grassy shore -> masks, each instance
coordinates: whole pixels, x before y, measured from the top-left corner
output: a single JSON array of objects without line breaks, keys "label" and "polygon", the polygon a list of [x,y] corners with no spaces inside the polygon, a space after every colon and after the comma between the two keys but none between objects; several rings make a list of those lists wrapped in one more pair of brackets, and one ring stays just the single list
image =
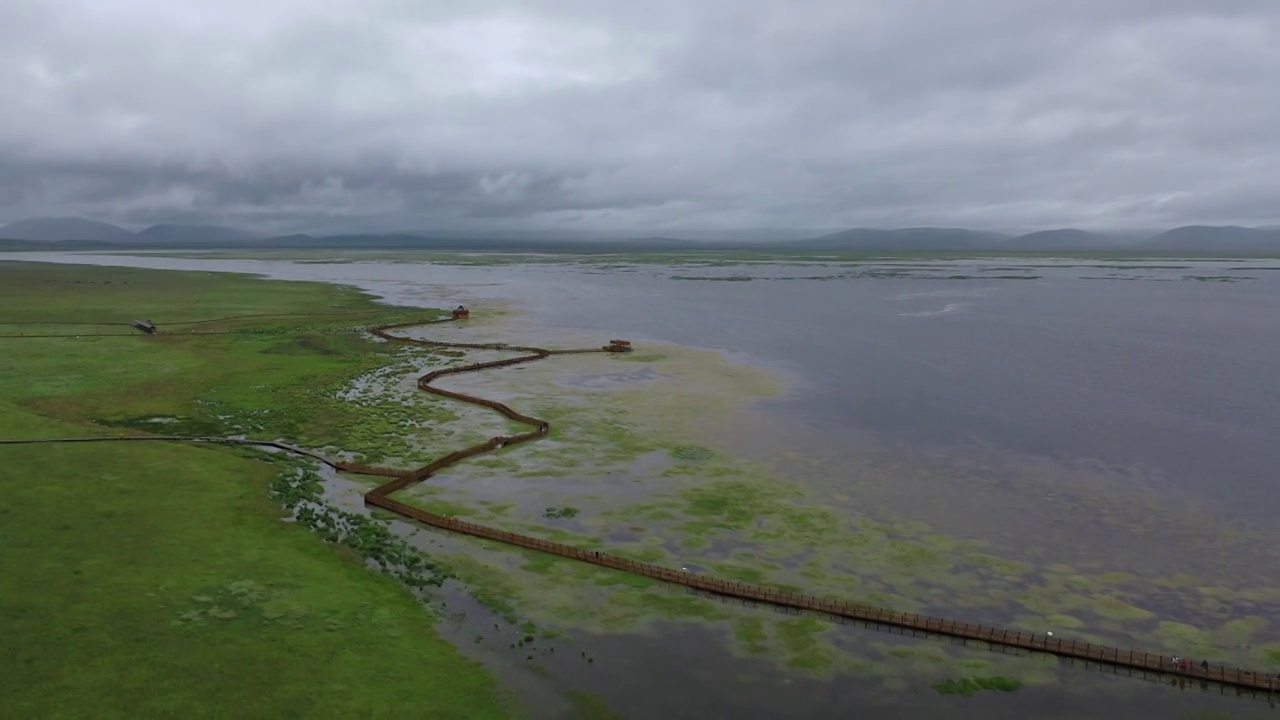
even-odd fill
[{"label": "grassy shore", "polygon": [[[0,446],[0,520],[6,532],[0,547],[0,712],[7,717],[373,717],[502,718],[517,711],[484,668],[466,659],[437,634],[425,607],[393,579],[367,570],[361,558],[287,522],[266,490],[281,468],[252,454],[229,449],[159,443]],[[0,438],[129,434],[148,427],[163,432],[330,438],[361,429],[361,411],[330,398],[330,389],[376,367],[402,360],[399,350],[338,330],[425,313],[378,306],[353,290],[318,284],[267,282],[247,277],[116,268],[0,263],[0,335],[63,333],[63,338],[0,338],[5,360],[0,378]],[[130,321],[148,317],[167,330],[183,329],[183,336],[147,337],[125,326],[52,324]],[[258,316],[208,323],[190,321],[241,315]],[[202,334],[249,329],[247,334]]]}]

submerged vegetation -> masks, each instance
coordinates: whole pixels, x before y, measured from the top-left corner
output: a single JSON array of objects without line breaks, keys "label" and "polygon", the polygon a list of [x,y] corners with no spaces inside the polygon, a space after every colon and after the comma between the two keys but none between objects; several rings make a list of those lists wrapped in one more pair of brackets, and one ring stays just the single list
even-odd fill
[{"label": "submerged vegetation", "polygon": [[[1182,653],[1192,646],[1160,629],[1166,608],[1152,605],[1151,579],[1101,566],[1036,565],[1010,549],[938,533],[924,523],[870,515],[829,500],[825,488],[781,476],[773,466],[740,457],[731,442],[708,428],[731,428],[743,400],[775,394],[778,386],[763,373],[731,364],[715,353],[647,344],[643,355],[605,360],[654,365],[645,383],[595,387],[575,380],[599,365],[567,357],[522,371],[518,378],[494,372],[484,378],[485,390],[552,422],[551,439],[520,448],[518,461],[469,462],[432,479],[431,488],[407,492],[405,500],[432,509],[461,508],[469,519],[590,549],[774,587],[1036,631],[1049,628],[1089,642]],[[769,656],[789,667],[821,675],[842,672],[877,676],[890,688],[902,677],[942,679],[972,665],[1030,684],[1056,683],[1060,669],[1034,659],[1000,656],[975,661],[970,650],[938,649],[938,655],[850,647],[829,621],[815,617],[793,628],[769,612],[758,616],[740,606],[554,558],[482,548],[462,540],[450,558],[484,555],[485,573],[474,563],[457,565],[459,575],[548,626],[612,631],[639,626],[656,618],[733,623],[735,648],[744,654]],[[1247,634],[1252,647],[1215,625],[1232,620],[1225,606],[1180,609],[1215,655],[1259,666],[1270,648],[1267,625],[1250,622]],[[556,504],[572,496],[579,511],[569,520],[559,516]],[[1275,589],[1251,590],[1263,604],[1280,600]],[[496,583],[491,565],[503,568],[503,580]],[[582,602],[591,602],[595,612],[582,615]],[[805,467],[788,457],[788,468]]]},{"label": "submerged vegetation", "polygon": [[980,691],[988,690],[992,691],[1011,692],[1019,689],[1023,684],[1019,681],[1008,678],[996,676],[997,677],[969,677],[957,679],[951,679],[933,686],[938,693],[944,695],[957,695],[965,697],[969,697]]},{"label": "submerged vegetation", "polygon": [[363,515],[344,511],[322,501],[322,481],[316,473],[300,468],[282,473],[272,482],[270,490],[271,497],[281,502],[298,523],[320,534],[327,542],[340,544],[350,548],[413,588],[422,589],[428,586],[439,586],[452,575],[446,568],[432,561],[390,530],[387,524]]}]

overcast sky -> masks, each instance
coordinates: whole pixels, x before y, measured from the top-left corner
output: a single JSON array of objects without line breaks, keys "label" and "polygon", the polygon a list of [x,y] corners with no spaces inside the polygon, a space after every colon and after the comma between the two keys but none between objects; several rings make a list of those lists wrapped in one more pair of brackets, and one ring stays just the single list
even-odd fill
[{"label": "overcast sky", "polygon": [[277,232],[454,228],[696,228],[954,225],[993,228],[1168,226],[1190,223],[1280,223],[1280,0],[544,0],[3,0],[0,4],[0,222],[45,215],[77,215],[137,227],[156,222],[216,222]]}]

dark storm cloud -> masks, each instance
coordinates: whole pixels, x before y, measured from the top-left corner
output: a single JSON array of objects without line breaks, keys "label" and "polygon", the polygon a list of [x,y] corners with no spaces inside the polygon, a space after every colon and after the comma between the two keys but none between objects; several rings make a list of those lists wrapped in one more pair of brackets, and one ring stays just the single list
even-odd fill
[{"label": "dark storm cloud", "polygon": [[222,222],[273,231],[527,226],[698,227],[958,224],[974,226],[1171,225],[1187,222],[1271,223],[1280,220],[1280,134],[1280,6],[1269,0],[1203,2],[1199,0],[990,0],[614,2],[494,2],[231,0],[182,4],[149,0],[19,0],[0,5],[0,81],[5,117],[0,126],[0,219],[73,213],[135,225],[164,221]]}]

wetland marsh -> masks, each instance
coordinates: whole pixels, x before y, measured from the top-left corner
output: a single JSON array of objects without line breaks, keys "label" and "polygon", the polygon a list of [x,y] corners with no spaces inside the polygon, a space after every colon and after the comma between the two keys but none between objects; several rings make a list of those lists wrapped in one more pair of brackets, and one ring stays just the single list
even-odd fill
[{"label": "wetland marsh", "polygon": [[[1280,289],[1259,263],[1130,263],[1104,268],[1073,262],[700,258],[654,263],[621,258],[513,263],[417,257],[349,263],[72,256],[36,259],[241,272],[354,285],[399,306],[449,307],[462,301],[479,311],[468,327],[424,327],[430,338],[567,347],[599,345],[604,333],[638,341],[630,357],[575,356],[444,381],[446,387],[497,399],[552,422],[552,437],[459,465],[404,494],[422,507],[530,534],[744,581],[1119,645],[1183,653],[1263,669],[1280,663],[1280,635],[1269,621],[1280,602],[1274,464],[1277,415],[1273,317]],[[1267,705],[1104,676],[1039,657],[1005,655],[738,606],[589,567],[393,523],[389,526],[455,575],[432,597],[469,616],[442,630],[507,681],[525,665],[558,691],[598,693],[547,718],[608,704],[626,717],[706,717],[753,709],[770,717],[836,717],[859,707],[905,717],[943,713],[953,717],[1094,716],[1192,712],[1267,713]],[[370,462],[410,466],[510,429],[501,417],[416,392],[411,379],[424,369],[463,361],[459,354],[376,346],[357,334],[317,334],[302,339],[267,335],[198,340],[254,359],[236,377],[140,398],[84,372],[87,357],[46,354],[48,377],[14,404],[47,422],[264,434]],[[162,362],[137,354],[151,385],[207,363],[184,354]],[[322,491],[330,504],[347,508],[372,481],[329,476]],[[1100,273],[1165,284],[1084,282]]]}]

